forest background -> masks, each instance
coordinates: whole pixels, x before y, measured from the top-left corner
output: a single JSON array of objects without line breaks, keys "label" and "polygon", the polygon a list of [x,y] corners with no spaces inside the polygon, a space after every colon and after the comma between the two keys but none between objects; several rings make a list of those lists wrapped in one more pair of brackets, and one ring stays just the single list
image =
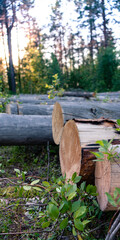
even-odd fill
[{"label": "forest background", "polygon": [[[19,93],[46,93],[48,90],[50,85],[54,84],[54,77],[56,73],[59,87],[66,89],[74,89],[99,92],[104,91],[115,91],[120,90],[120,55],[119,50],[120,40],[119,35],[114,34],[116,29],[120,30],[120,0],[55,0],[51,6],[51,10],[48,24],[41,24],[37,18],[33,16],[32,11],[35,7],[35,0],[0,0],[0,46],[4,53],[0,59],[0,92]],[[71,6],[73,7],[73,14],[71,14],[70,21],[64,21],[64,19]],[[27,44],[22,51],[20,41],[24,41],[27,39]],[[21,33],[21,29],[24,30],[23,40],[18,39]],[[14,51],[16,51],[17,61],[15,63],[13,60]],[[17,43],[17,52],[14,47],[15,38]],[[42,1],[39,1],[39,5],[42,9]]]}]

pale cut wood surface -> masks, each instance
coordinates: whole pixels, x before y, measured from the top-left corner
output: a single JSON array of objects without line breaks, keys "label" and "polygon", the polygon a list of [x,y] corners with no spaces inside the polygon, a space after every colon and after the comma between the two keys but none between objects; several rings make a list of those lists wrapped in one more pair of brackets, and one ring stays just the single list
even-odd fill
[{"label": "pale cut wood surface", "polygon": [[64,176],[66,173],[66,177],[67,179],[71,178],[74,172],[78,172],[77,173],[79,176],[81,165],[81,149],[80,142],[76,125],[75,125],[74,121],[70,120],[65,126],[63,129],[62,135],[61,138],[59,150],[60,158],[60,162],[62,174]]},{"label": "pale cut wood surface", "polygon": [[55,144],[57,144],[57,146],[60,142],[61,137],[63,129],[64,121],[64,120],[61,107],[59,103],[57,102],[56,102],[53,109],[52,116],[52,133]]},{"label": "pale cut wood surface", "polygon": [[[105,121],[97,124],[93,123],[85,122],[87,123],[78,122],[80,123],[76,122],[76,123],[78,130],[80,140],[81,144],[81,147],[86,147],[84,146],[94,144],[97,142],[95,141],[101,140],[120,139],[120,134],[117,132],[116,132],[111,123],[109,125],[109,123],[104,120]],[[107,125],[105,124],[107,123]]]}]

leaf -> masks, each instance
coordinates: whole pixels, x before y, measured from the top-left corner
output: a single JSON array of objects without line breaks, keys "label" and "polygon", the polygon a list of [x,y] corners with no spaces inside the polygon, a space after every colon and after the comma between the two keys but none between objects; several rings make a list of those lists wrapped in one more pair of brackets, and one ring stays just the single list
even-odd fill
[{"label": "leaf", "polygon": [[74,219],[74,223],[75,227],[76,228],[80,231],[83,231],[84,229],[84,227],[82,223],[79,219]]},{"label": "leaf", "polygon": [[76,236],[78,237],[78,240],[83,240],[80,235]]},{"label": "leaf", "polygon": [[82,223],[84,226],[90,222],[92,221],[88,220],[84,220]]},{"label": "leaf", "polygon": [[40,212],[39,215],[39,217],[41,217],[45,215],[43,212]]},{"label": "leaf", "polygon": [[116,188],[116,189],[120,195],[120,188]]},{"label": "leaf", "polygon": [[80,207],[80,200],[73,202],[71,212],[73,212],[77,211]]},{"label": "leaf", "polygon": [[42,189],[38,187],[33,187],[33,189],[37,190],[35,191],[40,191],[41,193]]},{"label": "leaf", "polygon": [[25,173],[23,171],[22,174],[23,181],[25,181]]},{"label": "leaf", "polygon": [[48,220],[47,222],[43,222],[42,224],[42,228],[46,228],[49,227],[50,223]]},{"label": "leaf", "polygon": [[118,125],[120,125],[120,119],[118,119],[117,122]]},{"label": "leaf", "polygon": [[68,224],[68,218],[66,218],[63,220],[62,221],[60,224],[60,229],[62,230],[66,228]]},{"label": "leaf", "polygon": [[36,181],[35,179],[32,183],[31,181],[31,185],[37,185],[35,184],[39,183],[40,180],[38,178]]},{"label": "leaf", "polygon": [[68,197],[68,201],[73,199],[76,195],[76,192],[71,192],[73,193],[70,193]]},{"label": "leaf", "polygon": [[23,189],[27,191],[29,191],[31,188],[31,186],[23,186]]},{"label": "leaf", "polygon": [[20,174],[20,170],[18,169],[14,169],[14,171],[19,174]]},{"label": "leaf", "polygon": [[53,221],[54,220],[57,219],[57,218],[59,214],[59,210],[56,205],[52,204],[49,204],[48,207],[48,211],[49,215]]},{"label": "leaf", "polygon": [[77,233],[74,227],[72,229],[73,236],[77,236]]},{"label": "leaf", "polygon": [[110,194],[106,192],[105,194],[106,194],[109,202],[112,206],[116,207],[118,205],[116,203]]},{"label": "leaf", "polygon": [[118,194],[118,192],[116,188],[113,194],[114,199],[116,199]]},{"label": "leaf", "polygon": [[72,176],[72,181],[74,181],[75,177],[76,179],[77,174],[75,171]]},{"label": "leaf", "polygon": [[76,183],[80,182],[80,181],[82,177],[80,176],[76,176],[73,182]]},{"label": "leaf", "polygon": [[57,206],[58,206],[58,204],[52,197],[51,202]]},{"label": "leaf", "polygon": [[88,186],[87,184],[86,191],[87,193],[93,196],[96,196],[97,195],[96,190],[97,190],[96,186],[94,186],[90,184]]},{"label": "leaf", "polygon": [[66,196],[68,196],[72,193],[77,191],[77,185],[76,184],[72,185],[70,184],[66,184],[65,186],[67,194],[66,192]]},{"label": "leaf", "polygon": [[42,182],[42,183],[44,187],[50,187],[50,186],[49,182],[45,181]]},{"label": "leaf", "polygon": [[80,187],[83,192],[85,189],[86,183],[85,181],[81,183]]},{"label": "leaf", "polygon": [[74,213],[74,217],[75,219],[80,217],[84,215],[85,214],[87,209],[86,206],[82,206]]},{"label": "leaf", "polygon": [[66,200],[63,201],[65,202],[62,202],[59,208],[59,212],[60,210],[62,214],[66,213],[71,207],[71,203],[70,205],[69,202]]}]

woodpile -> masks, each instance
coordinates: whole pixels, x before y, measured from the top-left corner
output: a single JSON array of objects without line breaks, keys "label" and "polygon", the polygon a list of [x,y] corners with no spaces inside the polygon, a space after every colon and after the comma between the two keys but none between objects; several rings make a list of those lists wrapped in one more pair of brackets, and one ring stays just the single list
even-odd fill
[{"label": "woodpile", "polygon": [[[63,129],[60,141],[59,151],[61,170],[64,177],[65,173],[67,179],[71,178],[75,171],[78,175],[82,176],[82,181],[86,181],[87,183],[91,183],[96,185],[98,193],[99,193],[98,197],[98,201],[101,210],[115,210],[116,208],[112,206],[108,203],[107,197],[104,192],[107,192],[112,195],[116,187],[120,187],[120,157],[117,163],[108,161],[105,157],[105,162],[95,162],[95,157],[92,152],[98,151],[99,147],[96,143],[97,140],[107,140],[114,139],[113,144],[120,144],[120,134],[115,131],[116,126],[116,121],[104,119],[104,120],[98,119],[100,120],[69,120],[65,125]],[[118,166],[119,163],[119,168]]]},{"label": "woodpile", "polygon": [[[6,107],[6,114],[0,114],[0,145],[37,145],[48,141],[52,142],[54,141],[59,147],[60,162],[62,174],[66,176],[69,180],[74,172],[82,176],[82,180],[88,183],[95,183],[98,193],[98,202],[102,211],[105,210],[116,210],[108,202],[105,192],[107,192],[112,195],[114,191],[115,187],[120,187],[120,166],[120,161],[116,162],[110,162],[105,158],[105,162],[95,162],[95,155],[91,152],[98,152],[99,146],[95,141],[102,140],[108,140],[114,139],[113,144],[120,144],[120,135],[116,130],[117,126],[116,119],[120,119],[120,101],[112,102],[107,102],[97,101],[93,98],[93,94],[85,94],[77,96],[77,94],[72,95],[64,93],[64,97],[55,97],[55,99],[49,99],[44,95],[20,95],[19,97],[13,96],[10,100],[11,102]],[[119,93],[116,94],[116,99],[119,99]],[[104,98],[107,95],[99,95]],[[112,93],[108,97],[113,97]],[[91,97],[91,100],[85,99]]]},{"label": "woodpile", "polygon": [[85,101],[80,103],[68,102],[67,104],[65,103],[59,103],[57,102],[55,103],[52,115],[52,130],[54,142],[58,145],[60,142],[60,140],[64,125],[68,120],[73,119],[79,118],[80,119],[98,119],[102,117],[104,118],[113,119],[119,119],[120,117],[120,103],[112,103],[96,102],[94,101],[90,102],[83,100]]},{"label": "woodpile", "polygon": [[[59,145],[59,153],[61,170],[63,177],[65,174],[67,179],[71,178],[75,171],[78,175],[82,176],[82,181],[85,181],[90,184],[91,183],[96,185],[98,194],[99,194],[97,198],[101,211],[116,210],[116,207],[113,207],[108,201],[107,197],[105,193],[107,192],[113,196],[114,191],[116,187],[120,188],[120,156],[116,162],[111,162],[107,160],[106,155],[104,161],[92,161],[96,159],[96,156],[91,152],[98,152],[99,146],[95,141],[102,140],[108,140],[114,139],[112,144],[116,146],[120,145],[120,133],[115,129],[119,127],[116,120],[120,118],[120,107],[119,103],[98,103],[92,102],[88,105],[85,100],[85,104],[78,107],[75,103],[67,105],[56,102],[53,109],[52,118],[52,130],[54,142]],[[91,117],[91,119],[88,118]]]}]

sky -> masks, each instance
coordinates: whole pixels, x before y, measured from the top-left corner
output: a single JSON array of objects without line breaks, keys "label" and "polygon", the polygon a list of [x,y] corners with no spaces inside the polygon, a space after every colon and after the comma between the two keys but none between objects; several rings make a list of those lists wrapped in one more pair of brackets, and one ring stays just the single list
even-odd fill
[{"label": "sky", "polygon": [[[31,11],[30,9],[30,14],[34,17],[36,17],[39,27],[42,28],[42,26],[46,25],[50,22],[51,6],[52,4],[53,6],[56,0],[35,0],[35,6]],[[71,20],[77,20],[77,14],[73,10],[75,9],[73,1],[69,2],[66,0],[63,1],[63,5],[62,7],[64,12],[63,16],[64,20],[63,22],[64,24],[68,22],[69,22],[69,25],[71,25],[74,32],[75,26],[75,22]],[[24,47],[27,45],[28,41],[24,34],[23,30],[21,29],[20,28],[18,37],[19,41],[19,45],[21,50],[21,57],[23,57],[24,53]],[[16,30],[15,28],[12,32],[13,50],[13,59],[15,64],[17,64],[18,57],[17,52],[17,45],[16,34]],[[120,34],[120,25],[115,25],[114,30],[115,34],[113,35],[118,38]],[[3,45],[0,41],[0,56],[4,56],[4,50]],[[83,30],[83,33],[84,37],[87,39],[86,29]],[[6,53],[7,51],[7,43],[6,45]],[[47,33],[47,28],[45,30]],[[117,12],[114,13],[117,14]]]}]

